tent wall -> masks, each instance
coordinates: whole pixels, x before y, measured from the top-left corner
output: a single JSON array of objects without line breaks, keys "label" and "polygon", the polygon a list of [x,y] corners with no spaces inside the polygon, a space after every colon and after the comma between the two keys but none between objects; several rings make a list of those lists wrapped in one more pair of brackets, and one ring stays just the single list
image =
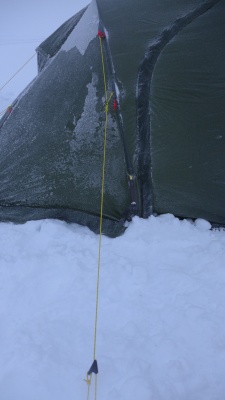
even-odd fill
[{"label": "tent wall", "polygon": [[51,35],[44,41],[40,44],[36,50],[37,54],[38,68],[39,73],[45,66],[48,59],[56,55],[59,50],[80,20],[87,8],[87,6],[74,16],[64,23]]},{"label": "tent wall", "polygon": [[[130,0],[108,2],[97,0],[101,19],[109,35],[109,45],[113,64],[115,69],[118,86],[120,90],[120,104],[123,121],[125,139],[139,187],[139,215],[146,217],[154,212],[168,212],[167,201],[164,197],[164,193],[155,193],[157,182],[157,172],[159,168],[155,165],[160,161],[162,165],[164,159],[159,156],[156,162],[151,160],[152,154],[160,154],[160,140],[151,128],[154,123],[152,112],[153,103],[150,96],[151,88],[154,84],[152,77],[156,62],[165,46],[169,46],[170,41],[176,42],[178,33],[190,24],[188,36],[192,36],[194,44],[194,35],[201,33],[202,25],[197,23],[198,29],[197,34],[193,21],[204,14],[211,15],[211,26],[209,32],[213,30],[217,23],[218,14],[211,12],[217,4],[221,4],[219,9],[224,10],[224,2],[219,0],[198,1],[188,0],[176,0],[171,3],[165,0],[155,2],[143,0],[138,1]],[[181,96],[179,100],[183,105],[185,114],[186,105],[185,92],[182,99],[182,83],[176,80],[177,61],[186,45],[185,39],[177,49],[171,64],[171,75],[174,66],[174,89],[176,98],[176,85],[180,86]],[[168,100],[163,111],[159,117],[157,123],[161,123],[160,117],[167,125],[167,116],[169,115],[170,105]],[[195,78],[198,82],[199,70],[192,71],[191,61],[193,58],[191,45],[186,50],[192,75],[196,72]],[[167,67],[166,62],[161,65],[161,74],[162,82],[167,82]],[[163,150],[173,152],[173,145],[171,141]],[[204,61],[204,53],[199,56],[199,69]],[[220,43],[223,39],[223,29],[220,23],[219,29],[221,32]],[[167,129],[165,125],[162,134],[167,138]],[[221,62],[224,56],[220,54],[217,61]],[[177,184],[179,191],[179,179],[186,179],[185,175],[178,179]],[[166,207],[158,206],[164,202]],[[170,118],[176,124],[172,114]],[[195,52],[195,45],[193,45],[193,55]],[[181,194],[184,189],[180,186]],[[210,74],[213,67],[209,67]],[[158,92],[154,98],[158,99]],[[173,211],[176,215],[176,206]],[[160,171],[162,177],[164,172]],[[192,90],[190,82],[190,91]]]},{"label": "tent wall", "polygon": [[224,48],[225,26],[224,21],[225,1],[220,1],[181,31],[164,49],[160,55],[153,73],[150,98],[151,110],[151,142],[152,176],[154,198],[153,207],[156,212],[161,213],[167,211],[182,217],[202,217],[214,222],[225,223],[225,209],[224,205],[225,193],[225,137],[224,133],[225,121],[224,105],[225,101],[225,52]]},{"label": "tent wall", "polygon": [[[224,48],[225,26],[224,22],[225,0],[137,0],[93,0],[89,6],[67,21],[38,47],[39,74],[13,104],[13,110],[4,116],[0,128],[0,221],[24,222],[29,219],[60,218],[89,226],[95,232],[99,232],[99,221],[102,178],[103,149],[105,118],[105,93],[100,43],[97,34],[99,27],[106,32],[106,39],[102,39],[107,91],[108,95],[113,91],[119,105],[118,110],[114,109],[112,99],[109,105],[103,222],[103,232],[110,236],[117,236],[124,231],[124,222],[130,212],[136,211],[139,216],[146,217],[153,213],[172,213],[181,217],[202,217],[216,223],[225,223],[224,199],[225,195],[225,140],[224,136],[225,120],[224,106],[225,98],[225,52]],[[133,211],[130,203],[136,204]]]},{"label": "tent wall", "polygon": [[[92,15],[97,9],[93,3],[87,11],[85,18],[92,23],[88,28],[93,30],[95,36],[88,42],[78,42],[77,47],[71,45],[79,34],[79,23],[59,51],[42,71],[17,104],[1,129],[0,150],[0,216],[1,220],[23,221],[31,215],[36,218],[57,217],[65,216],[67,220],[79,222],[89,226],[95,231],[99,231],[99,220],[102,177],[104,125],[105,121],[105,95],[99,39],[97,35],[98,29],[98,16],[93,20]],[[105,176],[104,215],[103,231],[112,236],[123,231],[124,214],[130,202],[130,197],[127,181],[124,153],[120,135],[118,121],[111,102],[108,116],[107,143],[107,158]],[[107,85],[110,91],[112,86],[111,74],[106,58],[105,65],[108,81]]]}]

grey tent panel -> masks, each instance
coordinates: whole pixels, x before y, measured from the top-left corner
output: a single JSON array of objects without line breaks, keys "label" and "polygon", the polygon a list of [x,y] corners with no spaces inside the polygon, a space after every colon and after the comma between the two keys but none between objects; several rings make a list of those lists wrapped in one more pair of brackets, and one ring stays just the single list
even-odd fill
[{"label": "grey tent panel", "polygon": [[147,217],[153,212],[164,213],[170,212],[180,217],[205,218],[212,222],[225,224],[224,200],[225,142],[224,136],[225,120],[224,106],[225,94],[225,52],[223,44],[225,0],[190,1],[176,0],[169,4],[167,0],[152,1],[148,0],[115,0],[111,1],[93,0],[90,5],[66,22],[38,47],[39,75],[14,103],[13,111],[3,117],[0,129],[0,220],[22,222],[30,219],[49,218],[59,218],[89,226],[95,232],[99,232],[99,222],[102,176],[103,148],[105,120],[105,92],[98,30],[105,32],[106,38],[102,40],[108,97],[113,91],[113,97],[109,103],[103,225],[104,234],[116,236],[125,231],[124,222],[136,213],[140,216]]},{"label": "grey tent panel", "polygon": [[86,7],[59,27],[53,34],[40,44],[36,50],[37,51],[38,71],[40,72],[44,67],[49,58],[53,57],[59,50],[80,20],[87,8]]}]

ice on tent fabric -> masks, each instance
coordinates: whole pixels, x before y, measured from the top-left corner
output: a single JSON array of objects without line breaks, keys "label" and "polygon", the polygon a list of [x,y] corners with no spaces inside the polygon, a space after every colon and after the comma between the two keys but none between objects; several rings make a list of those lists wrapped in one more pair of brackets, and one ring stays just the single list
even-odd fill
[{"label": "ice on tent fabric", "polygon": [[97,1],[93,0],[88,7],[83,16],[78,23],[66,41],[63,45],[61,49],[63,51],[67,51],[71,50],[75,45],[83,56],[90,42],[96,37],[96,33],[98,29],[99,22],[99,18],[98,13],[96,2]]},{"label": "ice on tent fabric", "polygon": [[[37,78],[15,102],[12,111],[1,127],[0,148],[0,220],[21,222],[33,218],[53,217],[81,223],[98,232],[100,207],[104,125],[105,121],[105,82],[109,98],[112,91],[119,97],[116,106],[114,96],[109,103],[103,225],[104,234],[115,237],[124,231],[126,219],[130,219],[134,213],[132,209],[133,197],[136,203],[135,211],[139,216],[146,217],[153,213],[171,213],[183,218],[201,218],[217,224],[225,224],[225,210],[224,206],[225,186],[224,174],[225,166],[225,137],[223,133],[225,124],[224,104],[225,98],[224,70],[225,54],[223,49],[225,0],[203,0],[197,3],[175,0],[172,7],[161,0],[157,2],[143,0],[142,5],[135,0],[130,8],[130,0],[114,1],[94,0],[90,5],[64,24],[37,48],[40,58],[40,71]],[[100,41],[98,35],[98,21],[107,36]],[[103,76],[102,54],[104,59],[106,83]],[[101,55],[100,44],[104,47]]]},{"label": "ice on tent fabric", "polygon": [[57,53],[72,31],[82,17],[86,9],[85,8],[72,17],[58,28],[54,33],[38,46],[36,50],[37,54],[38,69],[39,73],[46,65],[47,61]]}]

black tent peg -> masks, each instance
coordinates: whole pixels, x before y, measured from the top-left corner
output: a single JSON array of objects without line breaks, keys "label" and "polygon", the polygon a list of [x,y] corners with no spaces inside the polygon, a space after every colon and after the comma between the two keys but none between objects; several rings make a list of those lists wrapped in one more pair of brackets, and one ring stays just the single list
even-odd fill
[{"label": "black tent peg", "polygon": [[93,373],[98,374],[98,367],[97,360],[94,360],[88,372],[87,371],[87,375],[91,375]]}]

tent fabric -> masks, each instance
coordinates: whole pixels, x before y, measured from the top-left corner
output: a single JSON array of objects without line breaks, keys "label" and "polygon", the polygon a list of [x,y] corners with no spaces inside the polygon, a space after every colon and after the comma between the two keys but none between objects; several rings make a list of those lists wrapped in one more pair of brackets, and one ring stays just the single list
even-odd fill
[{"label": "tent fabric", "polygon": [[126,219],[130,219],[135,213],[141,217],[147,217],[152,213],[172,213],[180,217],[205,218],[214,223],[225,224],[224,199],[225,195],[224,160],[225,140],[224,136],[225,116],[223,109],[225,97],[225,53],[223,42],[225,31],[224,18],[225,0],[174,0],[172,4],[165,0],[154,2],[150,0],[93,0],[90,5],[70,19],[37,48],[39,68],[38,76],[15,102],[11,113],[6,115],[0,128],[0,220],[6,221],[24,222],[29,219],[58,218],[89,226],[93,231],[98,232],[99,224],[105,114],[105,97],[101,55],[98,34],[99,27],[105,32],[106,38],[102,40],[108,93],[113,92],[113,97],[109,104],[103,221],[103,233],[115,237],[124,231]]},{"label": "tent fabric", "polygon": [[[153,74],[153,84],[151,93],[152,115],[151,121],[152,127],[151,140],[152,156],[152,175],[154,199],[154,210],[159,213],[164,209],[179,216],[189,215],[193,218],[198,218],[199,215],[211,221],[224,224],[225,220],[224,195],[224,181],[225,161],[224,154],[225,146],[224,127],[225,79],[224,69],[225,65],[225,52],[223,42],[225,36],[224,13],[225,9],[224,2],[218,2],[215,6],[203,14],[179,33],[174,41],[164,48]],[[212,30],[211,28],[212,20],[216,22]],[[162,134],[166,129],[166,135]],[[179,58],[175,56],[179,53]],[[171,152],[171,143],[173,148]]]},{"label": "tent fabric", "polygon": [[53,34],[40,44],[36,50],[37,54],[38,70],[39,73],[43,69],[46,64],[47,60],[55,55],[59,50],[80,20],[87,8],[86,7],[72,17],[58,28]]}]

